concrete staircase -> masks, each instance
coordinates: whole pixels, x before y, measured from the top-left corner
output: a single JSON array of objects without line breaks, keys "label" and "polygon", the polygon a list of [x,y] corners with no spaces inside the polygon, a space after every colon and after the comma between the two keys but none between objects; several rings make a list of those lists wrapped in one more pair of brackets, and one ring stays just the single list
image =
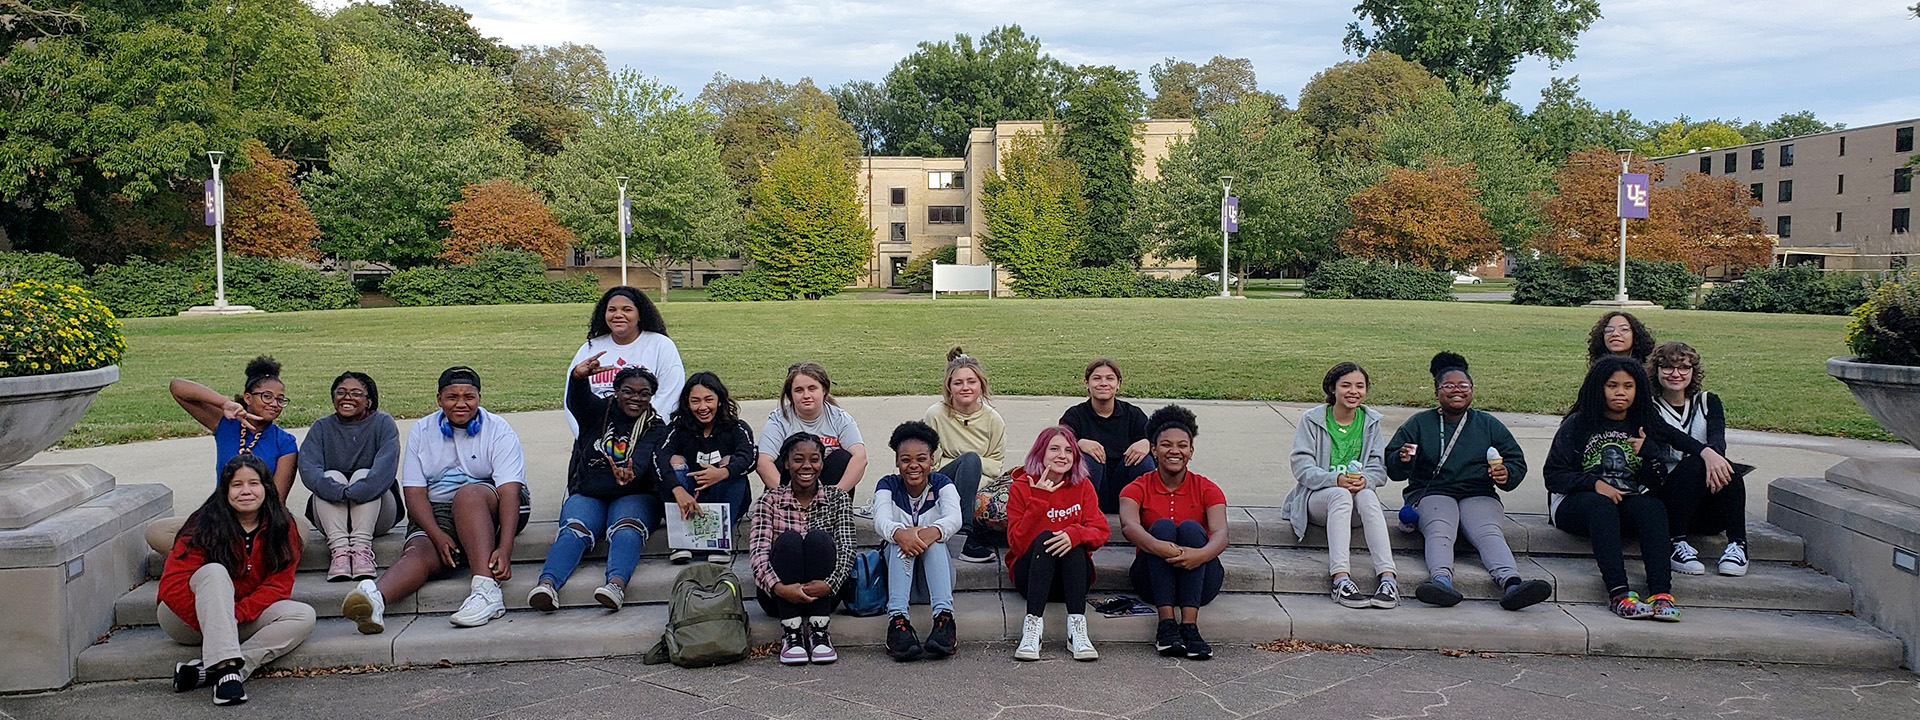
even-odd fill
[{"label": "concrete staircase", "polygon": [[[1202,628],[1213,642],[1250,643],[1283,638],[1395,648],[1732,660],[1874,667],[1899,667],[1904,653],[1898,639],[1852,616],[1853,598],[1847,585],[1805,566],[1801,539],[1770,524],[1755,522],[1750,529],[1751,573],[1742,578],[1675,576],[1675,590],[1686,620],[1676,625],[1615,619],[1603,605],[1604,592],[1585,540],[1551,528],[1541,515],[1509,514],[1506,533],[1524,575],[1553,581],[1556,595],[1547,603],[1516,613],[1497,608],[1498,591],[1464,541],[1455,571],[1456,585],[1469,599],[1453,609],[1431,608],[1411,599],[1411,588],[1428,578],[1418,534],[1390,530],[1406,600],[1398,610],[1349,610],[1329,600],[1324,532],[1316,527],[1298,541],[1277,508],[1230,507],[1225,592],[1202,613]],[[465,578],[432,581],[414,596],[388,605],[386,633],[362,636],[340,615],[340,601],[352,584],[326,582],[322,544],[311,541],[293,595],[322,616],[312,638],[277,665],[292,667],[458,663],[559,659],[642,653],[659,637],[665,622],[665,598],[678,567],[666,563],[664,535],[651,537],[620,613],[600,608],[589,595],[603,578],[602,547],[590,555],[560,594],[562,610],[548,615],[531,610],[525,602],[557,527],[554,522],[532,522],[516,544],[514,576],[503,585],[509,614],[479,629],[453,628],[445,619],[467,596]],[[166,677],[175,663],[196,653],[171,641],[156,627],[156,582],[148,580],[115,601],[115,632],[79,655],[78,681]],[[957,563],[956,619],[963,643],[1017,639],[1024,605],[1000,564]],[[1096,596],[1125,593],[1131,555],[1113,522],[1114,542],[1096,553]],[[1147,642],[1153,631],[1152,617],[1107,618],[1090,615],[1093,637],[1102,644]],[[885,618],[835,618],[836,643],[850,648],[883,644]],[[761,643],[777,640],[776,624],[749,601],[755,636]],[[375,540],[382,567],[400,555],[400,532]],[[1367,552],[1355,550],[1355,580],[1366,590],[1374,581]],[[1064,638],[1064,614],[1056,605],[1047,615],[1049,644]],[[1718,558],[1720,543],[1703,538],[1695,542],[1707,559]],[[747,559],[736,556],[733,568],[752,590]],[[875,547],[879,539],[863,523],[860,543]],[[151,555],[147,574],[157,578],[162,558]],[[926,607],[914,606],[915,620],[924,631]],[[1645,580],[1631,559],[1628,570],[1640,588]]]}]

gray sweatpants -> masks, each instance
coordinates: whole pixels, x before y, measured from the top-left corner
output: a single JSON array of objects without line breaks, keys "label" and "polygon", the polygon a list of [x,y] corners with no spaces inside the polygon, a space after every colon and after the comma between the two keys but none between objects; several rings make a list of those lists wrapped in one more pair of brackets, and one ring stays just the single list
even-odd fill
[{"label": "gray sweatpants", "polygon": [[1416,507],[1419,514],[1419,524],[1425,540],[1425,558],[1431,575],[1453,575],[1454,544],[1462,530],[1481,558],[1483,564],[1497,583],[1504,586],[1509,578],[1518,577],[1513,554],[1505,540],[1502,530],[1504,509],[1500,499],[1492,497],[1474,497],[1458,500],[1442,495],[1429,495],[1420,499]]}]

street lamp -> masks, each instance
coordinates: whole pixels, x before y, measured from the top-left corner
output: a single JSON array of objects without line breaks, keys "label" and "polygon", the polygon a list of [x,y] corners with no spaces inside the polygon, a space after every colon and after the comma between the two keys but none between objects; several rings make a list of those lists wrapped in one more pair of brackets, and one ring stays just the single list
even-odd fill
[{"label": "street lamp", "polygon": [[629,176],[616,176],[619,190],[618,218],[620,241],[621,286],[628,286],[627,270],[628,266],[627,253],[627,241],[630,230],[630,209],[626,192]]},{"label": "street lamp", "polygon": [[1630,302],[1626,286],[1626,233],[1627,217],[1625,195],[1627,191],[1626,178],[1633,153],[1632,149],[1618,149],[1620,164],[1620,173],[1617,181],[1619,197],[1619,205],[1623,211],[1619,213],[1619,251],[1618,284],[1616,302],[1623,305]]},{"label": "street lamp", "polygon": [[1221,215],[1222,247],[1222,263],[1220,268],[1221,292],[1219,298],[1231,298],[1228,288],[1229,280],[1229,237],[1232,230],[1237,229],[1237,205],[1232,203],[1231,192],[1232,175],[1223,174],[1218,177],[1222,188]]},{"label": "street lamp", "polygon": [[209,214],[215,229],[216,251],[216,294],[214,306],[216,310],[224,310],[228,305],[226,298],[224,282],[224,243],[223,238],[224,216],[224,188],[220,173],[225,152],[219,151],[206,151],[212,170],[212,191],[209,196]]}]

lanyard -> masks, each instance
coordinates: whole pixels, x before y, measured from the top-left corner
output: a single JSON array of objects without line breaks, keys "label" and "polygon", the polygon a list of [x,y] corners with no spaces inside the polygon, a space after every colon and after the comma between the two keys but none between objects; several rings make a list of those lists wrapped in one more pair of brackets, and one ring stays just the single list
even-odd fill
[{"label": "lanyard", "polygon": [[1433,472],[1433,477],[1437,479],[1441,473],[1441,469],[1464,430],[1464,426],[1470,417],[1470,413],[1463,413],[1462,419],[1456,426],[1456,430],[1452,440],[1447,440],[1445,433],[1445,416],[1436,408],[1436,413],[1439,418],[1439,430],[1442,440],[1442,450]]},{"label": "lanyard", "polygon": [[[910,505],[909,511],[911,515],[910,524],[917,527],[920,516],[928,501],[932,499],[928,496],[933,494],[933,489],[930,482],[927,489],[923,494],[921,498],[915,499],[909,495],[907,499]],[[901,492],[905,492],[904,484]]]}]

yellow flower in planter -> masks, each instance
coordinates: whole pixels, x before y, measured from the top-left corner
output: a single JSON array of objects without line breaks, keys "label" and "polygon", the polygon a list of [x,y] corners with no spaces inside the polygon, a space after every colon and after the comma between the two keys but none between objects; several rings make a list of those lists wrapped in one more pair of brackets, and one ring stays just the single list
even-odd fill
[{"label": "yellow flower in planter", "polygon": [[106,307],[78,286],[48,284],[35,281],[23,281],[0,288],[0,327],[0,356],[8,359],[0,364],[0,377],[72,372],[95,369],[118,363],[125,347],[120,323]]}]

